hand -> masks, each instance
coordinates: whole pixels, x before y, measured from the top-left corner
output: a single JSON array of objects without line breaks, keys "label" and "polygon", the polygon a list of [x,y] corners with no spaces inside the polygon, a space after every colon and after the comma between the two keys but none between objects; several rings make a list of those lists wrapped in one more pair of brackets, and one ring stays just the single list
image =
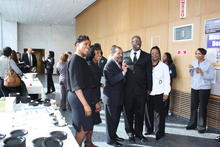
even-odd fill
[{"label": "hand", "polygon": [[191,65],[189,65],[188,68],[192,69],[194,67]]},{"label": "hand", "polygon": [[100,112],[101,111],[101,107],[100,103],[96,103],[95,108],[96,108],[96,112]]},{"label": "hand", "polygon": [[102,83],[100,83],[100,87],[104,88],[104,84]]},{"label": "hand", "polygon": [[45,61],[45,57],[42,57],[42,61],[44,62]]},{"label": "hand", "polygon": [[163,95],[163,101],[166,101],[168,99],[168,95]]},{"label": "hand", "polygon": [[201,74],[203,74],[203,70],[202,72],[201,68],[197,67],[196,69],[196,73]]},{"label": "hand", "polygon": [[147,95],[150,95],[151,91],[147,90]]},{"label": "hand", "polygon": [[92,113],[91,107],[89,105],[85,105],[87,106],[84,106],[85,115],[88,116],[90,116]]},{"label": "hand", "polygon": [[123,60],[122,65],[122,69],[126,74],[128,66],[125,62],[125,60]]}]

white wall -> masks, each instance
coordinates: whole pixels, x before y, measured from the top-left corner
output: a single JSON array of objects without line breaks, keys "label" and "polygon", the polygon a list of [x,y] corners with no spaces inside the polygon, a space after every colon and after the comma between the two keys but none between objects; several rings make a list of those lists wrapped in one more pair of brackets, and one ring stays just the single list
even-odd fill
[{"label": "white wall", "polygon": [[11,47],[13,50],[17,51],[17,22],[11,22],[4,20],[4,18],[0,16],[0,47],[1,49],[7,46]]},{"label": "white wall", "polygon": [[3,47],[2,44],[2,16],[0,14],[0,51],[1,51]]},{"label": "white wall", "polygon": [[29,25],[19,24],[18,27],[18,47],[20,52],[23,52],[23,49],[26,48],[31,47],[29,48],[45,49],[46,57],[47,57],[49,49],[55,52],[55,62],[57,63],[61,54],[66,52],[67,51],[71,51],[72,53],[74,52],[75,32],[75,26],[73,25]]}]

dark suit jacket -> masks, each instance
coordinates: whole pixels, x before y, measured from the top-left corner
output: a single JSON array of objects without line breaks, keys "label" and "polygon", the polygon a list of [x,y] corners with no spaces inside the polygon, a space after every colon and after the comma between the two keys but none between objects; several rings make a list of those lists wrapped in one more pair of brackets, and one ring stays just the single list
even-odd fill
[{"label": "dark suit jacket", "polygon": [[99,68],[100,70],[101,76],[103,76],[103,72],[105,64],[107,63],[107,59],[103,56],[102,57],[98,63]]},{"label": "dark suit jacket", "polygon": [[[22,55],[22,61],[23,61],[25,65],[29,65],[30,66],[28,55],[29,54],[25,53]],[[32,55],[33,67],[37,67],[37,60],[35,55],[33,53]]]},{"label": "dark suit jacket", "polygon": [[131,50],[130,50],[123,53],[123,58],[128,66],[128,70],[126,74],[126,78],[125,91],[126,95],[130,95],[131,93],[140,94],[146,94],[147,90],[151,91],[152,89],[152,65],[151,58],[150,54],[147,53],[141,50],[140,56],[136,63],[133,63],[131,57],[130,59],[130,54]]},{"label": "dark suit jacket", "polygon": [[123,91],[124,77],[121,70],[113,59],[109,59],[104,68],[105,86],[103,91],[104,97],[104,103],[108,105],[113,105],[115,106],[122,105],[123,99]]},{"label": "dark suit jacket", "polygon": [[43,62],[45,65],[45,67],[47,71],[47,74],[53,74],[53,71],[54,61],[55,63],[54,58],[49,57]]}]

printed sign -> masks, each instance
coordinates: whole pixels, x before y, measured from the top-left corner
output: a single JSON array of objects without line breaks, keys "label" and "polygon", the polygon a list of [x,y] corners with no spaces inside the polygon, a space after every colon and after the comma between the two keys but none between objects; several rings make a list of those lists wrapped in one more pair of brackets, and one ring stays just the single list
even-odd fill
[{"label": "printed sign", "polygon": [[207,48],[220,48],[220,33],[211,33],[213,34],[208,34],[207,39]]}]

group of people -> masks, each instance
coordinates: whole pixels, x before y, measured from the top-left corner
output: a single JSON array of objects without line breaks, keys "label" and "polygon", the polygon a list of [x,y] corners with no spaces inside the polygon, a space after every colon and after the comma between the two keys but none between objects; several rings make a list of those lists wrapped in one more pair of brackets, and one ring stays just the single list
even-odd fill
[{"label": "group of people", "polygon": [[[85,138],[85,146],[90,147],[96,147],[92,142],[93,126],[102,122],[99,114],[102,102],[100,88],[103,87],[103,98],[105,114],[107,141],[108,145],[121,146],[124,139],[117,135],[117,131],[122,111],[124,116],[125,130],[131,142],[138,140],[143,143],[147,143],[147,139],[144,135],[155,133],[156,141],[165,136],[165,118],[169,111],[169,98],[173,80],[176,76],[176,69],[170,53],[166,52],[162,58],[159,46],[153,46],[148,54],[141,49],[142,42],[140,36],[133,36],[131,40],[132,49],[124,52],[122,48],[116,45],[111,46],[111,55],[108,60],[103,57],[103,53],[100,44],[96,43],[92,45],[88,36],[80,35],[77,39],[75,43],[76,50],[74,54],[70,52],[61,55],[59,61],[56,66],[56,70],[59,76],[59,82],[61,89],[61,101],[60,108],[64,111],[71,108],[72,124],[76,131],[75,137],[80,147]],[[205,58],[206,50],[202,48],[198,48],[195,53],[196,59],[189,67],[189,72],[192,77],[191,102],[191,111],[190,120],[186,128],[188,130],[197,128],[199,133],[205,133],[206,129],[206,123],[207,107],[212,81],[215,75],[213,65]],[[0,73],[1,89],[5,89],[3,82],[5,72],[10,66],[18,75],[22,76],[22,72],[16,64],[23,61],[32,71],[36,66],[36,58],[32,53],[31,49],[28,49],[26,54],[21,59],[11,60],[12,52],[11,48],[7,47],[3,50],[3,54],[0,58]],[[47,70],[48,90],[46,94],[55,91],[54,83],[52,78],[54,62],[54,52],[50,51],[47,59],[42,59]],[[103,75],[105,79],[105,83],[100,82]],[[197,121],[197,110],[199,106],[199,116]],[[143,134],[143,127],[145,124],[145,131]]]},{"label": "group of people", "polygon": [[[124,52],[122,48],[114,44],[111,49],[111,55],[108,60],[103,69],[103,75],[105,79],[104,85],[100,82],[102,74],[98,65],[102,56],[100,46],[96,44],[90,46],[91,43],[88,36],[82,35],[77,38],[75,45],[76,50],[69,62],[67,66],[67,78],[68,99],[72,112],[72,123],[76,131],[76,139],[80,147],[85,137],[86,139],[86,146],[92,147],[96,146],[92,142],[91,138],[93,130],[93,126],[101,122],[99,112],[101,110],[100,101],[100,87],[103,87],[103,98],[105,114],[107,143],[116,146],[121,146],[124,139],[117,135],[117,129],[120,119],[121,113],[123,112],[125,124],[125,130],[131,142],[139,140],[143,143],[147,143],[147,139],[144,135],[155,133],[156,141],[165,136],[165,118],[169,111],[169,98],[173,79],[177,75],[175,66],[170,53],[166,52],[162,57],[158,46],[151,47],[150,55],[141,49],[141,38],[138,36],[133,36],[131,40],[132,49]],[[192,77],[192,89],[191,110],[190,121],[185,129],[198,129],[198,133],[205,133],[206,129],[206,123],[207,105],[211,87],[211,83],[214,78],[214,69],[211,63],[205,59],[206,50],[202,48],[196,49],[196,59],[190,67],[189,73]],[[199,118],[197,126],[197,109],[199,105]],[[145,131],[143,134],[143,127],[145,123]]]}]

